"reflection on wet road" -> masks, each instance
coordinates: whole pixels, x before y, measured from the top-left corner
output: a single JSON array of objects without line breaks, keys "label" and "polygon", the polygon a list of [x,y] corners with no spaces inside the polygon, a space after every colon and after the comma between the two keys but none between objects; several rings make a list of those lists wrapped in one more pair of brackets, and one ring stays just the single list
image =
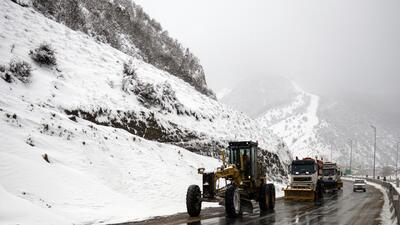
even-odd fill
[{"label": "reflection on wet road", "polygon": [[274,211],[260,215],[260,213],[252,214],[244,214],[241,218],[235,219],[226,219],[223,207],[203,209],[200,217],[192,218],[185,213],[181,213],[174,215],[163,217],[154,218],[149,220],[124,223],[117,225],[162,225],[169,224],[208,225],[214,224],[225,225],[237,225],[241,224],[248,225],[289,225],[293,224],[298,225],[334,225],[338,224],[343,225],[374,225],[381,224],[380,214],[383,204],[383,196],[381,192],[371,186],[367,186],[367,192],[353,192],[352,186],[352,182],[344,182],[344,189],[336,193],[331,193],[325,194],[323,202],[316,204],[312,202],[286,202],[282,200],[278,200]]},{"label": "reflection on wet road", "polygon": [[319,204],[308,202],[293,202],[277,201],[275,211],[260,215],[259,213],[254,215],[244,214],[242,218],[234,219],[228,219],[223,216],[221,217],[186,223],[191,225],[222,224],[230,224],[262,225],[266,224],[270,225],[274,224],[278,225],[289,224],[349,224],[369,225],[380,224],[380,214],[383,203],[383,196],[381,192],[373,187],[369,186],[367,192],[359,192],[353,193],[351,182],[345,182],[344,189],[336,193],[329,193],[324,195],[324,201]]}]

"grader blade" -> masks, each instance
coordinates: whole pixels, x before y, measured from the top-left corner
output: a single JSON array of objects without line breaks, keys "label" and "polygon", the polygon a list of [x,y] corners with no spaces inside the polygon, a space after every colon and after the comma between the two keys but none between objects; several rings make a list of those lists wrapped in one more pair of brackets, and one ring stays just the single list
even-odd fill
[{"label": "grader blade", "polygon": [[285,200],[294,201],[313,201],[315,198],[315,192],[311,189],[285,189],[284,192],[284,198]]}]

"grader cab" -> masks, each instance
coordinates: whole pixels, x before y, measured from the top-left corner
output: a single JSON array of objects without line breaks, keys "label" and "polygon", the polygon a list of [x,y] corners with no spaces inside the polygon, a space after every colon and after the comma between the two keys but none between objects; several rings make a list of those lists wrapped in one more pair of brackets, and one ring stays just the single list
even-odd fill
[{"label": "grader cab", "polygon": [[[249,141],[243,142],[230,142],[226,151],[221,151],[221,156],[223,164],[213,172],[205,172],[204,168],[199,168],[198,171],[203,177],[202,193],[199,186],[193,185],[188,187],[186,199],[187,211],[190,216],[195,217],[200,215],[202,202],[217,202],[225,206],[226,216],[233,218],[238,216],[244,211],[251,211],[255,208],[255,203],[258,202],[260,211],[265,211],[274,209],[275,201],[275,188],[273,184],[266,184],[266,170],[258,154],[260,150],[258,147],[258,143]],[[226,160],[226,152],[228,154],[228,163]]]}]

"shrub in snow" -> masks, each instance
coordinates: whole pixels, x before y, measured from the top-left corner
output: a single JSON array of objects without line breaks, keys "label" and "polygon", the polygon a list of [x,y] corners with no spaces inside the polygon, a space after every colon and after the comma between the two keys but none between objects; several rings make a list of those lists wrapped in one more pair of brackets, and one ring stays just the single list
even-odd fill
[{"label": "shrub in snow", "polygon": [[172,89],[171,85],[167,82],[155,85],[148,83],[143,83],[139,81],[134,91],[138,98],[139,102],[141,102],[145,107],[149,108],[153,107],[154,108],[158,108],[162,111],[167,111],[169,114],[173,111],[178,111],[176,112],[184,111],[183,106],[176,97],[175,91]]},{"label": "shrub in snow", "polygon": [[29,136],[26,140],[25,143],[33,147],[35,146],[34,143],[33,139],[31,139],[33,138]]},{"label": "shrub in snow", "polygon": [[48,157],[47,153],[46,153],[42,155],[42,158],[48,163],[50,163],[50,161]]},{"label": "shrub in snow", "polygon": [[124,76],[122,80],[122,82],[121,89],[127,93],[133,93],[137,94],[139,91],[138,89],[143,85],[141,82],[134,77],[130,76]]},{"label": "shrub in snow", "polygon": [[163,108],[166,109],[175,109],[178,111],[183,111],[184,106],[180,103],[176,96],[176,94],[172,87],[168,82],[165,82],[159,85],[159,87],[162,92],[161,99],[163,104]]},{"label": "shrub in snow", "polygon": [[24,61],[20,61],[12,60],[9,64],[9,66],[5,73],[6,73],[5,76],[7,82],[11,82],[12,80],[11,75],[15,77],[24,83],[28,83],[30,80],[32,68],[30,64]]},{"label": "shrub in snow", "polygon": [[125,62],[124,61],[123,68],[123,72],[125,76],[128,76],[134,79],[136,79],[137,78],[136,69],[133,64],[132,61],[127,62],[129,63]]},{"label": "shrub in snow", "polygon": [[134,92],[133,93],[137,94],[138,90],[137,90],[139,87],[143,85],[137,78],[136,69],[133,64],[132,61],[127,62],[124,62],[123,67],[123,72],[124,76],[122,82],[122,90],[128,93]]},{"label": "shrub in snow", "polygon": [[148,83],[142,82],[139,78],[138,80],[135,73],[133,76],[125,75],[122,82],[122,90],[129,94],[132,93],[136,95],[138,100],[141,104],[147,108],[158,108],[160,112],[165,111],[169,113],[175,111],[179,114],[183,114],[185,111],[184,106],[177,100],[175,92],[169,83],[165,82],[160,84],[154,85],[152,83]]},{"label": "shrub in snow", "polygon": [[9,83],[11,82],[11,78],[9,74],[6,73],[6,67],[4,65],[0,65],[0,77],[4,80]]},{"label": "shrub in snow", "polygon": [[47,43],[42,43],[35,49],[30,51],[29,55],[30,55],[33,60],[40,64],[49,65],[56,65],[56,61],[55,52],[54,48],[49,44]]},{"label": "shrub in snow", "polygon": [[152,106],[156,106],[160,105],[159,99],[158,97],[158,93],[157,93],[155,88],[154,87],[151,83],[144,83],[138,82],[136,88],[133,90],[136,95],[138,96],[139,102],[141,102],[144,106],[148,108]]}]

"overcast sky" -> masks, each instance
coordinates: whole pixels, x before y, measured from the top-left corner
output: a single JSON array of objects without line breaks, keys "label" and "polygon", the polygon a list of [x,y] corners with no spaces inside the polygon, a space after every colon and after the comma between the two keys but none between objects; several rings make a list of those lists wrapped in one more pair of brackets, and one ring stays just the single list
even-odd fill
[{"label": "overcast sky", "polygon": [[205,70],[209,86],[216,91],[233,86],[245,77],[259,75],[280,75],[291,78],[308,90],[319,94],[336,93],[363,98],[371,103],[383,104],[389,113],[400,113],[399,107],[393,107],[400,99],[400,0],[295,0],[291,1],[281,0],[272,1],[266,0],[251,0],[247,1],[223,0],[136,0],[152,17],[159,21],[172,37],[176,38],[198,56]]}]

